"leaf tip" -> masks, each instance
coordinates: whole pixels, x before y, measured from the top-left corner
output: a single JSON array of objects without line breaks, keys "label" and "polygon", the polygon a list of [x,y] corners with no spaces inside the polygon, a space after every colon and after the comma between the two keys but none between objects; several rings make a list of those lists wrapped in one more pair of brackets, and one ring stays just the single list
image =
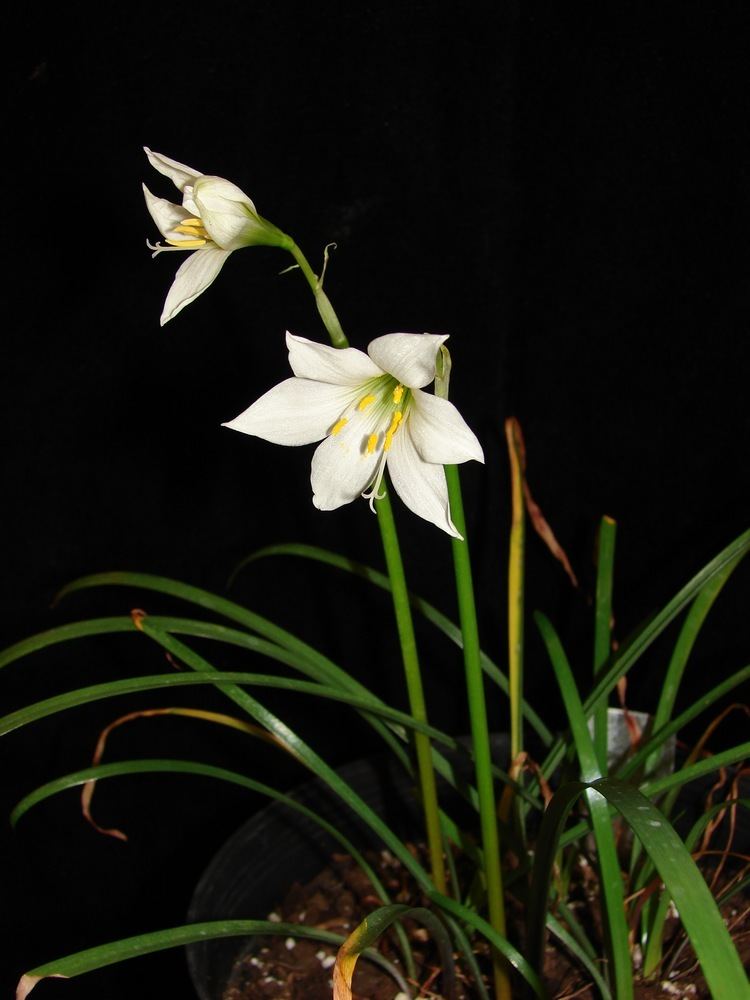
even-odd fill
[{"label": "leaf tip", "polygon": [[28,973],[22,976],[16,988],[16,1000],[24,1000],[42,978],[70,978],[61,974],[51,974],[49,977],[40,975],[35,975]]}]

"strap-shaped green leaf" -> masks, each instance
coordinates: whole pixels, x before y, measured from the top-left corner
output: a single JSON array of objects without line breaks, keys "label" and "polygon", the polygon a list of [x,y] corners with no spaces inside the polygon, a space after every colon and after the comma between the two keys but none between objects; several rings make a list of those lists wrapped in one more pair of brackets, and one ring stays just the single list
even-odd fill
[{"label": "strap-shaped green leaf", "polygon": [[[603,670],[592,691],[582,704],[587,719],[602,699],[606,697],[639,658],[678,615],[714,577],[728,565],[747,553],[750,548],[750,529],[742,534],[723,550],[687,583],[664,608],[639,629],[611,660],[609,667]],[[556,740],[542,766],[543,773],[549,775],[558,767],[566,751],[568,737],[564,736]]]},{"label": "strap-shaped green leaf", "polygon": [[359,956],[375,945],[384,932],[395,922],[410,918],[427,925],[439,950],[445,1000],[455,1000],[455,971],[450,939],[444,926],[435,914],[423,907],[415,907],[402,904],[391,904],[376,909],[365,918],[343,942],[339,950],[333,972],[333,1000],[352,1000],[352,978]]},{"label": "strap-shaped green leaf", "polygon": [[[313,560],[349,572],[386,591],[390,590],[390,582],[387,576],[368,565],[319,547],[298,543],[288,543],[265,547],[246,558],[233,573],[233,580],[242,569],[256,560],[274,555],[290,555]],[[410,591],[410,601],[415,610],[459,647],[463,648],[463,636],[458,626],[423,598]],[[524,700],[522,710],[524,716],[545,746],[551,745],[554,736],[529,703]],[[480,653],[482,670],[505,694],[509,694],[509,679],[486,654]]]},{"label": "strap-shaped green leaf", "polygon": [[619,812],[641,842],[674,900],[713,997],[717,1000],[747,1000],[750,996],[750,988],[738,954],[711,893],[689,852],[666,818],[637,788],[612,778],[603,778],[591,783],[570,782],[556,792],[546,811],[538,840],[529,900],[528,944],[531,961],[538,961],[543,949],[546,898],[553,864],[563,827],[576,800],[588,789],[595,789]]},{"label": "strap-shaped green leaf", "polygon": [[[587,790],[586,797],[596,843],[602,905],[602,916],[606,937],[606,949],[610,962],[613,991],[618,1000],[629,1000],[633,995],[632,965],[629,947],[622,878],[607,803],[597,792]],[[543,638],[561,691],[579,762],[583,781],[590,783],[601,777],[601,768],[571,668],[557,634],[545,616],[537,612],[534,616]],[[544,888],[546,900],[549,889],[548,883]],[[529,940],[533,941],[530,924]]]},{"label": "strap-shaped green leaf", "polygon": [[[257,920],[229,920],[192,924],[139,935],[91,948],[38,966],[23,975],[17,989],[16,1000],[24,1000],[40,980],[47,977],[70,978],[130,959],[168,949],[219,938],[265,935],[279,935],[310,939],[336,945],[341,944],[342,936],[303,925]],[[366,956],[386,968],[404,990],[408,988],[396,969],[375,951]]]}]

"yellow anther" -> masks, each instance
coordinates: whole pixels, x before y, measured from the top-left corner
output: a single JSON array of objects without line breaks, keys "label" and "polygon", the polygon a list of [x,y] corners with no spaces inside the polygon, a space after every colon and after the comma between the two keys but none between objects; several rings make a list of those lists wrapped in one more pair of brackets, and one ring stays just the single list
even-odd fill
[{"label": "yellow anther", "polygon": [[393,391],[393,400],[394,404],[398,405],[401,401],[404,391],[404,387],[399,384]]},{"label": "yellow anther", "polygon": [[207,241],[206,239],[195,239],[177,240],[165,239],[165,242],[170,245],[179,248],[184,248],[184,249],[201,247],[206,245]]},{"label": "yellow anther", "polygon": [[197,238],[202,238],[206,236],[206,234],[202,227],[198,227],[183,225],[185,224],[174,227],[173,232],[185,234]]},{"label": "yellow anther", "polygon": [[190,218],[183,220],[182,225],[191,226],[195,226],[202,227],[203,225],[201,218]]},{"label": "yellow anther", "polygon": [[342,416],[332,428],[330,433],[333,436],[337,435],[348,422],[348,419]]},{"label": "yellow anther", "polygon": [[376,396],[371,394],[362,398],[359,403],[357,408],[359,411],[363,411],[375,401]]},{"label": "yellow anther", "polygon": [[383,448],[384,452],[388,452],[391,447],[393,438],[398,428],[403,417],[402,411],[395,411],[393,415],[390,427],[386,433]]},{"label": "yellow anther", "polygon": [[367,454],[372,454],[376,448],[379,434],[374,433],[369,436],[367,444]]}]

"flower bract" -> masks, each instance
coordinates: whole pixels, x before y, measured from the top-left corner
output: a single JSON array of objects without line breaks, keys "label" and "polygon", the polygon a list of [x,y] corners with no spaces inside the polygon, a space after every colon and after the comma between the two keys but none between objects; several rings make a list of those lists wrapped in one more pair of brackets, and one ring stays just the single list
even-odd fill
[{"label": "flower bract", "polygon": [[461,538],[451,519],[443,465],[484,460],[481,445],[453,404],[423,390],[434,381],[437,351],[447,335],[393,333],[372,340],[366,353],[353,348],[337,349],[287,333],[289,360],[294,375],[273,388],[225,426],[279,444],[294,446],[321,441],[312,459],[311,480],[314,506],[322,510],[333,510],[362,495],[372,503],[378,499],[386,466],[394,489],[409,509],[453,536]]},{"label": "flower bract", "polygon": [[160,173],[171,179],[182,195],[182,204],[176,204],[153,195],[144,183],[143,188],[147,207],[164,240],[164,244],[147,244],[155,256],[164,251],[188,252],[189,256],[180,266],[167,296],[161,318],[162,326],[210,286],[232,252],[244,246],[259,245],[283,246],[287,239],[281,231],[259,216],[252,201],[239,187],[221,177],[209,176],[170,158],[145,148],[150,163]]}]

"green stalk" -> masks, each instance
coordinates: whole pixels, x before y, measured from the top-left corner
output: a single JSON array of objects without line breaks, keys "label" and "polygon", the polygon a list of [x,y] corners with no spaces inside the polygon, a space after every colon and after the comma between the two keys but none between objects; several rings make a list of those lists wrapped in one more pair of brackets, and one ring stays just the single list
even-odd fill
[{"label": "green stalk", "polygon": [[[452,545],[461,631],[463,636],[465,671],[479,806],[480,823],[485,865],[484,871],[488,898],[489,922],[498,935],[506,936],[500,849],[490,750],[490,741],[480,656],[480,649],[471,568],[459,476],[457,466],[445,466],[451,517],[463,539],[452,538]],[[493,959],[496,997],[500,1000],[511,1000],[511,991],[508,965],[497,950],[493,950]]]},{"label": "green stalk", "polygon": [[[411,711],[415,717],[426,722],[427,715],[409,598],[397,534],[387,489],[384,496],[375,502],[389,577]],[[440,817],[430,741],[423,733],[417,733],[414,740],[432,877],[438,891],[446,893],[446,885]],[[323,275],[318,277],[295,242],[289,236],[287,247],[303,273],[313,293],[319,313],[328,332],[333,346],[337,348],[348,348],[348,341],[334,310],[322,287]]]},{"label": "green stalk", "polygon": [[523,748],[523,723],[522,714],[523,692],[523,646],[525,519],[525,509],[523,491],[523,476],[517,438],[515,433],[516,423],[512,418],[505,422],[506,435],[511,468],[512,518],[510,537],[508,569],[508,641],[509,663],[510,733],[510,751],[511,765],[516,761]]},{"label": "green stalk", "polygon": [[291,237],[287,237],[288,242],[285,246],[293,256],[309,285],[313,293],[318,311],[331,340],[332,345],[337,348],[348,348],[348,342],[337,316],[327,296],[323,290],[323,278],[316,275],[313,271],[304,255]]},{"label": "green stalk", "polygon": [[[613,588],[613,568],[616,533],[616,522],[608,516],[603,516],[600,523],[598,541],[593,674],[596,680],[599,676],[610,657],[611,647],[612,596]],[[594,725],[594,747],[602,777],[607,775],[607,749],[608,741],[607,700],[603,699],[593,713]]]},{"label": "green stalk", "polygon": [[[392,509],[388,492],[384,489],[382,497],[376,499],[375,503],[388,573],[391,581],[391,590],[402,655],[411,715],[417,720],[427,722],[427,714],[408,591]],[[432,877],[438,892],[446,893],[446,885],[439,812],[435,776],[432,760],[430,740],[422,733],[415,733],[414,741],[428,844]]]}]

